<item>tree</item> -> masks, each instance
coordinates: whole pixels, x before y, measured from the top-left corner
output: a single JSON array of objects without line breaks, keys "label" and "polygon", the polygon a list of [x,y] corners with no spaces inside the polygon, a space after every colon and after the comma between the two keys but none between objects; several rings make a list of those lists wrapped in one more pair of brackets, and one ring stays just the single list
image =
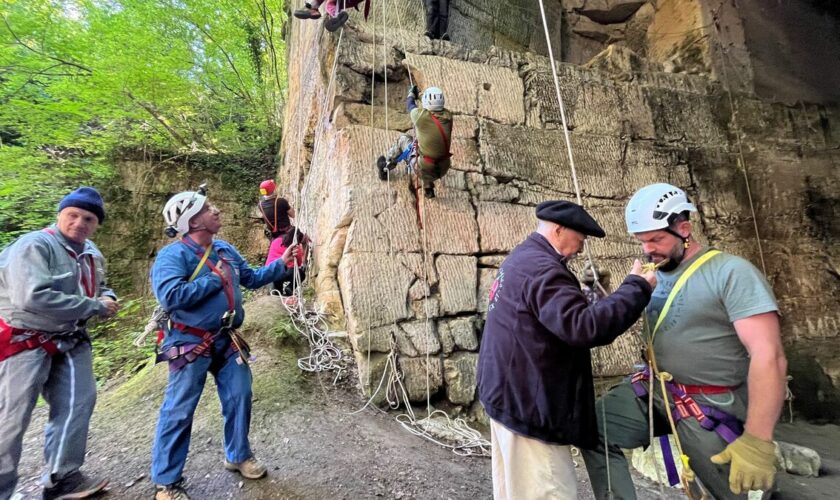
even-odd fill
[{"label": "tree", "polygon": [[283,42],[279,35],[285,17],[281,0],[217,0],[212,2],[189,0],[3,0],[0,28],[0,233],[0,245],[20,233],[42,225],[54,217],[54,205],[65,192],[79,183],[100,184],[112,174],[113,157],[124,149],[147,148],[177,152],[234,153],[257,150],[275,151],[279,142],[286,81]]}]

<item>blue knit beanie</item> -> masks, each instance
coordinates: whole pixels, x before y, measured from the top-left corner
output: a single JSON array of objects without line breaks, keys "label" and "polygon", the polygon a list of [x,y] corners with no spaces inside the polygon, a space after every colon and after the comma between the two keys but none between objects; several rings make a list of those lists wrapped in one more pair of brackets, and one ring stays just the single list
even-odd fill
[{"label": "blue knit beanie", "polygon": [[71,207],[79,208],[94,213],[97,217],[100,224],[104,222],[105,218],[104,203],[100,194],[97,190],[91,187],[80,187],[67,195],[62,199],[58,206],[58,211],[61,212],[64,208]]}]

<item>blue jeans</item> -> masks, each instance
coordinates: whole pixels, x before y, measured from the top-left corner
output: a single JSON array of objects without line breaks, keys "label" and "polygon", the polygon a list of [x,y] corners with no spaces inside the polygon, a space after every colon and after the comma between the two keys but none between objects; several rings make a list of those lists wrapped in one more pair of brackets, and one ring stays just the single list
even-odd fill
[{"label": "blue jeans", "polygon": [[43,484],[51,485],[80,468],[84,462],[89,424],[96,400],[96,388],[92,365],[91,345],[87,342],[80,342],[67,352],[50,356],[41,348],[24,351],[0,362],[0,422],[4,428],[0,435],[0,499],[8,499],[13,495],[18,478],[17,469],[21,457],[23,439],[39,395],[43,395],[49,406],[49,417],[45,431],[44,455],[46,463],[42,479]]},{"label": "blue jeans", "polygon": [[194,413],[204,387],[208,372],[214,374],[224,419],[224,444],[226,460],[237,464],[252,457],[248,438],[252,405],[252,377],[249,367],[241,363],[238,354],[234,354],[225,359],[223,355],[226,349],[214,349],[213,357],[200,357],[177,371],[169,373],[168,383],[160,412],[152,454],[151,480],[156,484],[169,485],[181,480],[189,447]]}]

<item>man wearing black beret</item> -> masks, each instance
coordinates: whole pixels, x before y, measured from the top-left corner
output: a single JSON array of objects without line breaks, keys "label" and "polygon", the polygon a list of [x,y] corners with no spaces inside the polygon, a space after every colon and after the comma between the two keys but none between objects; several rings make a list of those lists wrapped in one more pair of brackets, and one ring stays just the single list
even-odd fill
[{"label": "man wearing black beret", "polygon": [[590,348],[609,344],[634,324],[648,304],[655,281],[654,272],[644,273],[638,259],[627,277],[614,293],[593,304],[588,302],[577,279],[567,266],[568,261],[581,252],[587,236],[604,237],[606,233],[580,205],[561,200],[544,202],[537,206],[538,229],[513,250],[501,266],[490,291],[488,309],[478,362],[478,395],[491,421],[494,499],[577,498],[576,479],[570,449],[571,445],[586,449],[598,444],[590,356]]}]

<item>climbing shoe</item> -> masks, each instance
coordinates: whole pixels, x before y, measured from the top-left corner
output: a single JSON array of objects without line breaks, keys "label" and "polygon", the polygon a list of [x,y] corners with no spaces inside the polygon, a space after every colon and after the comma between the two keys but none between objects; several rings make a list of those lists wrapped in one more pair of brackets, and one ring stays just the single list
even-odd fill
[{"label": "climbing shoe", "polygon": [[331,17],[324,22],[324,26],[326,30],[330,32],[334,32],[344,25],[349,18],[349,14],[345,11],[340,11],[335,17]]},{"label": "climbing shoe", "polygon": [[108,479],[90,478],[77,471],[58,481],[51,487],[45,487],[43,490],[43,499],[47,500],[82,499],[91,497],[102,491],[108,484]]},{"label": "climbing shoe", "polygon": [[166,486],[160,485],[156,485],[156,493],[155,500],[189,500],[189,497],[184,487],[185,481],[182,479],[177,482]]},{"label": "climbing shoe", "polygon": [[244,477],[248,479],[259,479],[265,476],[267,471],[266,467],[260,463],[253,457],[239,463],[233,463],[225,460],[224,465],[225,469],[232,471],[237,471]]},{"label": "climbing shoe", "polygon": [[304,8],[295,10],[293,14],[295,18],[302,19],[319,19],[321,16],[319,9],[312,8],[310,4],[306,3]]},{"label": "climbing shoe", "polygon": [[388,179],[388,171],[387,164],[386,160],[384,156],[379,156],[377,160],[376,166],[377,174],[380,180],[384,181]]},{"label": "climbing shoe", "polygon": [[440,40],[445,41],[451,41],[450,36],[448,33],[444,33],[440,38]]},{"label": "climbing shoe", "polygon": [[425,198],[429,199],[434,198],[436,197],[434,187],[429,187],[431,188],[425,188],[424,193]]}]

